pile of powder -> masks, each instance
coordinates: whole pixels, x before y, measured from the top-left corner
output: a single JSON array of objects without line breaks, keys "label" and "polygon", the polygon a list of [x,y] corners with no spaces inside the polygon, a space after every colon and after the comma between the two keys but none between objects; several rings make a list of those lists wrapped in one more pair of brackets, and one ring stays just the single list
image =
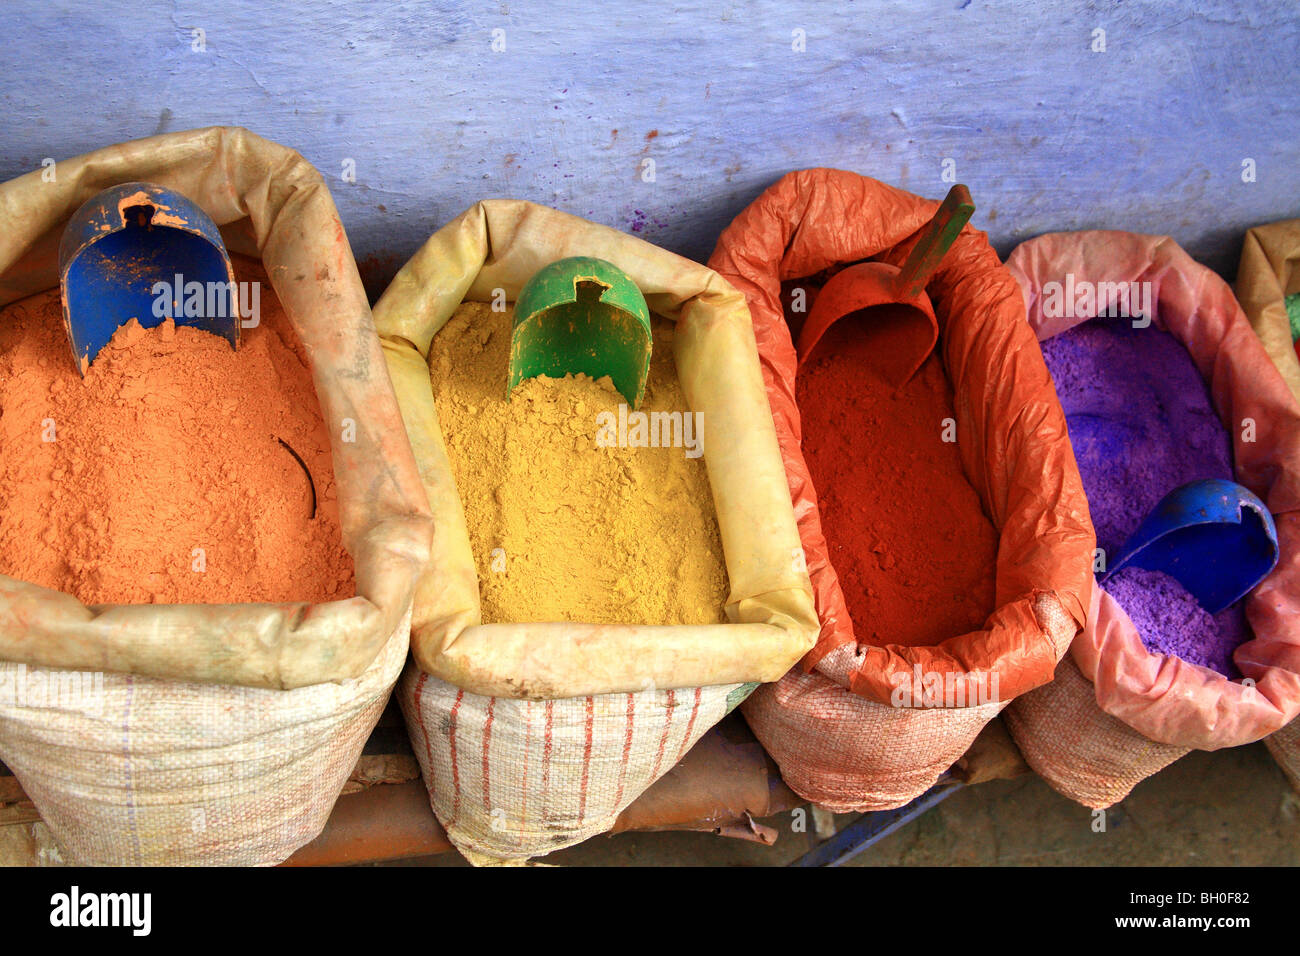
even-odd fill
[{"label": "pile of powder", "polygon": [[1177,580],[1161,572],[1127,566],[1106,581],[1106,590],[1124,609],[1139,632],[1147,649],[1156,653],[1175,655],[1185,661],[1212,669],[1235,680],[1241,676],[1232,659],[1232,651],[1245,637],[1247,624],[1241,602],[1211,616]]},{"label": "pile of powder", "polygon": [[875,344],[851,316],[832,324],[797,378],[797,395],[803,431],[802,448],[819,498],[823,529],[858,641],[878,646],[893,644],[930,646],[982,627],[994,608],[998,535],[963,471],[956,442],[944,442],[944,420],[955,417],[952,391],[937,353],[933,353],[903,388],[896,391],[873,373]]},{"label": "pile of powder", "polygon": [[[1170,491],[1186,482],[1206,478],[1233,479],[1229,435],[1216,415],[1205,384],[1186,349],[1175,337],[1154,325],[1135,329],[1128,318],[1090,320],[1041,344],[1064,411],[1100,547],[1111,560],[1149,512]],[[1240,607],[1216,616],[1189,613],[1196,601],[1173,580],[1150,572],[1120,571],[1105,586],[1134,621],[1148,650],[1177,656],[1234,677],[1235,669],[1223,664],[1248,634]],[[1143,598],[1142,588],[1149,585],[1156,590]]]},{"label": "pile of powder", "polygon": [[[237,259],[237,278],[261,283],[259,326],[243,330],[239,352],[214,335],[169,322],[146,331],[133,319],[119,329],[81,379],[66,338],[57,288],[22,300],[0,311],[0,573],[72,594],[84,603],[207,603],[324,601],[353,595],[353,564],[341,541],[329,442],[303,349],[258,263]],[[309,477],[280,440],[302,457],[314,481],[319,505],[313,520]]]},{"label": "pile of powder", "polygon": [[[510,312],[493,312],[486,303],[464,303],[434,340],[430,362],[436,404],[477,560],[484,622],[564,621],[629,624],[704,624],[723,623],[728,581],[703,457],[687,457],[684,428],[681,447],[603,447],[597,444],[600,412],[617,414],[622,398],[607,377],[596,381],[584,375],[526,379],[506,399],[506,381],[512,320]],[[655,319],[651,368],[640,412],[689,412],[672,361],[672,324]]]}]

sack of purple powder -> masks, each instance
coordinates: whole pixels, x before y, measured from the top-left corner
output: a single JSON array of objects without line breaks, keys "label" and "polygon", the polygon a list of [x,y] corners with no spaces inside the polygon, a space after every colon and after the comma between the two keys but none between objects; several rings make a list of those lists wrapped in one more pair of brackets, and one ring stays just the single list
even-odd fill
[{"label": "sack of purple powder", "polygon": [[1008,725],[1028,764],[1058,791],[1084,805],[1101,809],[1122,800],[1136,784],[1193,749],[1211,750],[1251,743],[1274,732],[1300,713],[1300,406],[1275,368],[1226,284],[1167,238],[1118,232],[1053,233],[1024,243],[1007,259],[1026,296],[1028,320],[1036,331],[1062,403],[1097,534],[1100,573],[1155,504],[1176,487],[1205,477],[1236,480],[1264,500],[1276,522],[1282,559],[1271,574],[1239,603],[1211,616],[1172,576],[1127,565],[1095,588],[1088,620],[1050,684],[1020,696],[1005,712]]}]

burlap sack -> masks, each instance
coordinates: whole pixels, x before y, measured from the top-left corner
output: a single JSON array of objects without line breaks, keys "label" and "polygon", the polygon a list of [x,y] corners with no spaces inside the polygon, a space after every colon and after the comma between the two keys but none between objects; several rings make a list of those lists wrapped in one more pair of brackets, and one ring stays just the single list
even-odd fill
[{"label": "burlap sack", "polygon": [[[1125,798],[1135,785],[1188,753],[1189,748],[1156,742],[1135,732],[1130,726],[1098,707],[1096,689],[1067,653],[1058,666],[1053,683],[1020,696],[1002,715],[1027,764],[1056,790],[1087,807],[1107,808]],[[1098,587],[1094,591],[1094,613],[1100,600],[1110,598]],[[1124,612],[1116,606],[1109,612],[1116,617]]]},{"label": "burlap sack", "polygon": [[108,186],[142,179],[178,191],[196,202],[220,227],[231,251],[260,257],[287,315],[306,347],[325,420],[336,437],[355,424],[355,441],[334,440],[332,450],[343,538],[356,567],[356,598],[323,604],[84,606],[70,596],[0,575],[0,681],[0,759],[10,766],[74,861],[88,863],[273,863],[318,834],[392,688],[406,651],[412,595],[432,542],[432,520],[387,375],[362,284],[331,197],[320,175],[296,153],[238,128],[209,128],[116,145],[58,164],[0,185],[0,305],[57,285],[57,247],[63,225],[83,201]]},{"label": "burlap sack", "polygon": [[1233,659],[1247,680],[1241,683],[1174,657],[1147,652],[1131,620],[1107,593],[1096,590],[1087,623],[1053,682],[1014,701],[1006,720],[1027,762],[1057,790],[1088,807],[1103,808],[1123,799],[1135,784],[1192,749],[1212,750],[1250,743],[1272,733],[1300,712],[1300,527],[1300,408],[1222,278],[1195,262],[1169,238],[1117,232],[1047,234],[1018,246],[1006,263],[1023,288],[1029,323],[1041,341],[1095,317],[1098,306],[1076,301],[1073,318],[1044,316],[1042,289],[1071,275],[1075,286],[1149,281],[1154,309],[1153,324],[1180,339],[1208,383],[1215,409],[1233,438],[1236,479],[1265,501],[1276,521],[1282,559],[1273,573],[1246,598],[1246,613],[1255,638],[1238,647]]},{"label": "burlap sack", "polygon": [[[473,862],[525,858],[575,843],[612,826],[619,812],[661,775],[756,682],[776,679],[812,645],[817,624],[744,299],[710,270],[615,230],[524,201],[491,200],[479,203],[437,232],[399,273],[374,309],[390,370],[438,528],[431,568],[417,589],[411,637],[415,663],[400,683],[399,695],[435,812],[455,845]],[[569,623],[481,624],[476,565],[435,408],[428,364],[430,343],[463,300],[490,302],[498,288],[512,302],[529,276],[552,260],[579,254],[605,258],[625,271],[644,293],[651,311],[677,323],[673,353],[687,402],[707,423],[704,453],[729,575],[728,624],[708,626],[613,626]]]},{"label": "burlap sack", "polygon": [[[1300,401],[1300,361],[1294,348],[1285,303],[1285,296],[1300,293],[1300,218],[1254,227],[1246,233],[1235,285],[1236,295],[1248,319],[1263,343],[1267,352],[1296,398]],[[1300,791],[1300,722],[1293,721],[1265,739],[1266,745],[1296,789]]]},{"label": "burlap sack", "polygon": [[1294,789],[1300,792],[1300,721],[1293,721],[1266,738],[1266,746],[1281,768]]},{"label": "burlap sack", "polygon": [[[857,642],[822,531],[815,490],[800,449],[801,421],[795,398],[796,353],[780,300],[780,284],[872,257],[899,266],[939,205],[853,173],[816,168],[789,174],[767,190],[723,232],[709,265],[744,293],[750,306],[762,367],[821,620],[820,640],[801,665],[776,684],[760,688],[743,704],[743,713],[795,792],[835,811],[875,810],[903,805],[924,791],[968,749],[986,723],[1014,696],[1047,681],[1084,619],[1090,587],[1093,533],[1060,406],[1033,336],[1025,326],[1020,293],[981,232],[964,229],[927,287],[938,317],[943,364],[957,396],[957,435],[965,472],[998,530],[997,607],[982,631],[955,636],[934,647],[874,646]],[[967,677],[981,671],[998,676],[996,695],[971,707],[894,706],[896,679],[912,684],[912,674]]]},{"label": "burlap sack", "polygon": [[72,863],[86,865],[262,865],[279,863],[320,833],[390,695],[407,657],[409,613],[360,677],[281,692],[229,685],[171,681],[113,673],[94,674],[87,692],[61,692],[51,701],[51,689],[77,673],[0,664],[0,688],[10,679],[25,688],[17,699],[0,707],[0,758],[13,770]]}]

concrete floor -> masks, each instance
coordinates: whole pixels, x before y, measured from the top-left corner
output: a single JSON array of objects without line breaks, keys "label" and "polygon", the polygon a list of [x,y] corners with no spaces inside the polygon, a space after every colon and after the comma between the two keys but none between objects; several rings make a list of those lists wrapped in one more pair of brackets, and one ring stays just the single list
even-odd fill
[{"label": "concrete floor", "polygon": [[[1035,776],[996,781],[961,790],[925,815],[857,856],[850,865],[869,866],[912,865],[1154,865],[1300,865],[1300,801],[1262,744],[1213,753],[1194,752],[1136,788],[1124,802],[1108,811],[1106,833],[1093,832],[1091,811],[1060,796]],[[544,858],[547,863],[572,866],[783,866],[810,847],[808,834],[791,832],[790,814],[762,821],[782,832],[774,847],[697,833],[631,833],[596,838]],[[409,863],[409,865],[467,866],[455,853]],[[854,817],[841,815],[836,822],[842,827]]]}]

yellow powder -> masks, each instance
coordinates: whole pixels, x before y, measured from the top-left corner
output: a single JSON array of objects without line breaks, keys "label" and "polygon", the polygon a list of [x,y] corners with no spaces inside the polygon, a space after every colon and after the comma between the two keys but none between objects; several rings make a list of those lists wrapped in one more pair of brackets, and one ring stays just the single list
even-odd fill
[{"label": "yellow powder", "polygon": [[[511,326],[510,312],[493,312],[486,303],[464,303],[434,340],[429,363],[435,399],[477,561],[484,622],[574,622],[636,624],[703,624],[723,622],[728,580],[703,457],[688,458],[684,430],[659,438],[662,446],[679,439],[682,447],[601,447],[618,432],[617,416],[622,397],[606,377],[596,381],[585,375],[529,379],[518,386],[508,402],[505,393]],[[652,361],[641,412],[688,412],[672,358],[673,324],[655,318]]]}]

